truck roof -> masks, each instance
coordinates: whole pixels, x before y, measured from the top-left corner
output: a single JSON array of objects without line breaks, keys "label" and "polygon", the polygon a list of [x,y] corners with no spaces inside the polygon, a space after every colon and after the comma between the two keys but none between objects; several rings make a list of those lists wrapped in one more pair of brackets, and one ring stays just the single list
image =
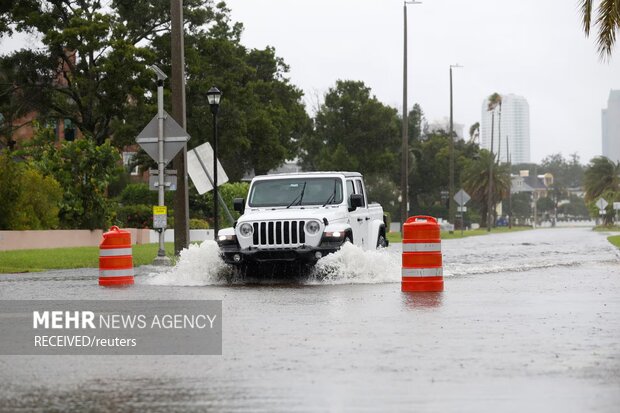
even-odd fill
[{"label": "truck roof", "polygon": [[283,173],[264,175],[258,175],[253,178],[273,178],[277,177],[300,176],[318,176],[341,175],[346,178],[351,177],[360,177],[363,175],[358,172],[334,171],[317,171],[313,172],[303,172],[287,173]]}]

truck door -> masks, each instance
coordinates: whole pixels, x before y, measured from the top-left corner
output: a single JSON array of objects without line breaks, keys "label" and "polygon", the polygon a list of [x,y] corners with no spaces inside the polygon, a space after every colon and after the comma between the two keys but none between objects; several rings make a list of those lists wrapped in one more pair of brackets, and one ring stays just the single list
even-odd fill
[{"label": "truck door", "polygon": [[369,215],[367,205],[367,201],[365,197],[361,180],[358,179],[354,180],[347,180],[347,198],[349,203],[349,207],[351,207],[350,202],[350,196],[352,193],[359,194],[364,196],[364,205],[349,213],[350,222],[353,232],[353,241],[355,245],[365,248],[365,244],[367,243],[367,238]]}]

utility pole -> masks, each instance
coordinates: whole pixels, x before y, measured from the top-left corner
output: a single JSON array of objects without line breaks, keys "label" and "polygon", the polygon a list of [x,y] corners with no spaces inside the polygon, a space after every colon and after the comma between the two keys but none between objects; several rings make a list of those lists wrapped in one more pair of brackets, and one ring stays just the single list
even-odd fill
[{"label": "utility pole", "polygon": [[404,31],[403,64],[403,110],[402,121],[402,146],[401,150],[402,154],[401,173],[401,206],[400,210],[401,220],[401,234],[403,234],[404,223],[407,219],[409,211],[408,184],[408,174],[409,170],[408,159],[409,155],[408,140],[408,113],[407,90],[407,9],[407,4],[421,4],[421,2],[415,1],[403,1]]},{"label": "utility pole", "polygon": [[507,154],[507,158],[509,177],[509,215],[508,213],[509,218],[508,225],[509,225],[509,229],[512,229],[512,183],[511,160],[511,156],[509,146],[509,138],[507,135],[506,138]]},{"label": "utility pole", "polygon": [[[182,128],[186,129],[186,124],[184,56],[183,0],[171,0],[171,88],[172,116]],[[177,188],[175,193],[174,224],[174,249],[176,254],[189,245],[189,218],[188,195],[187,162],[187,144],[176,156],[173,161],[173,166],[177,171]]]},{"label": "utility pole", "polygon": [[[452,69],[463,67],[458,64],[450,65],[449,71],[450,91],[450,113],[449,136],[449,222],[455,225],[454,196],[454,142],[453,119],[453,92]],[[453,234],[453,231],[449,232]]]},{"label": "utility pole", "polygon": [[491,135],[491,152],[490,150],[491,157],[491,161],[489,167],[489,177],[487,210],[487,232],[490,232],[493,220],[493,216],[492,212],[493,204],[492,196],[493,192],[493,167],[495,162],[495,158],[493,153],[494,133],[494,118],[495,108],[492,112]]}]

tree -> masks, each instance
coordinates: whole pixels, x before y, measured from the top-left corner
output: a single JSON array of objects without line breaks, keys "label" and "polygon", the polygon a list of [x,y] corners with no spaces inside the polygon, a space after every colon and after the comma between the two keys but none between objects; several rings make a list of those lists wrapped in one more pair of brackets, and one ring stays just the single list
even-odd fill
[{"label": "tree", "polygon": [[121,159],[118,151],[108,142],[98,146],[93,139],[79,139],[73,142],[65,142],[58,148],[54,143],[53,131],[49,129],[40,129],[37,134],[33,143],[27,150],[36,168],[45,176],[50,176],[59,182],[64,191],[59,213],[60,226],[64,228],[101,229],[108,226],[112,218],[113,213],[111,201],[107,199],[106,190],[118,163]]},{"label": "tree", "polygon": [[[494,222],[494,220],[488,218],[489,206],[493,207],[507,195],[510,188],[510,181],[507,164],[501,164],[491,168],[495,162],[495,158],[488,150],[481,150],[478,158],[471,161],[467,166],[463,175],[463,184],[466,191],[470,194],[472,198],[481,207],[481,214],[485,222]],[[489,193],[489,182],[492,178],[493,184],[493,191]],[[493,215],[494,211],[489,211]],[[492,177],[489,173],[493,173]]]},{"label": "tree", "polygon": [[476,142],[479,138],[480,128],[480,124],[481,123],[477,122],[470,126],[469,133],[470,138],[469,142]]},{"label": "tree", "polygon": [[[124,17],[117,12],[118,2],[111,3],[111,12],[103,12],[100,0],[71,0],[43,1],[22,0],[13,2],[7,16],[15,31],[40,34],[44,48],[37,50],[22,50],[7,56],[2,56],[2,60],[17,60],[27,76],[18,76],[10,87],[16,87],[24,91],[34,90],[40,98],[35,100],[28,94],[18,94],[19,98],[45,117],[67,120],[100,145],[112,135],[111,124],[116,117],[122,119],[131,106],[139,106],[145,99],[144,90],[150,79],[147,73],[146,62],[152,62],[153,57],[148,48],[138,44],[144,39],[156,32],[158,26],[143,26],[139,35]],[[137,6],[132,16],[140,14]],[[159,19],[165,21],[165,13]]]},{"label": "tree", "polygon": [[58,214],[62,193],[59,183],[51,177],[43,175],[25,161],[13,159],[11,152],[0,152],[0,229],[9,230],[30,230],[53,229],[57,227],[59,222]]},{"label": "tree", "polygon": [[[617,32],[620,31],[620,0],[600,0],[598,8],[595,23],[598,27],[597,48],[599,55],[602,60],[610,59],[615,45]],[[589,36],[592,25],[593,13],[593,0],[581,0],[581,9],[583,28],[586,36]]]},{"label": "tree", "polygon": [[606,191],[620,192],[620,163],[616,163],[605,157],[602,156],[593,158],[587,168],[584,174],[584,185],[586,193],[585,198],[586,202],[595,201]]},{"label": "tree", "polygon": [[399,138],[399,122],[396,109],[384,105],[371,95],[371,90],[363,82],[339,80],[334,87],[330,88],[315,118],[315,131],[301,142],[302,151],[301,158],[304,168],[310,170],[347,170],[358,171],[366,175],[377,174],[393,171],[398,168]]}]

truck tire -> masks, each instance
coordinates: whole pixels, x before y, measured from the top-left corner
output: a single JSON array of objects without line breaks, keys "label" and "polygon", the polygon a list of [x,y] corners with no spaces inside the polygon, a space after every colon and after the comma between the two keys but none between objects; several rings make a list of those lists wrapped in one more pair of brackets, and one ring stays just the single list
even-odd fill
[{"label": "truck tire", "polygon": [[388,244],[384,234],[381,232],[379,232],[377,243],[376,249],[386,248]]}]

